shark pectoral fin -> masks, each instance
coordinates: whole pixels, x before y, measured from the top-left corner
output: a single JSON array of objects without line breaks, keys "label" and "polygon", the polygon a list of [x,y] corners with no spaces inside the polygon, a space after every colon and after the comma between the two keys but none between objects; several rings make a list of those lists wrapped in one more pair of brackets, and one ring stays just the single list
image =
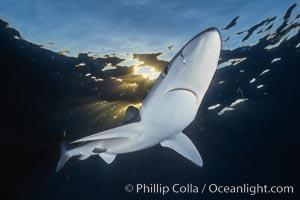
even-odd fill
[{"label": "shark pectoral fin", "polygon": [[107,164],[111,164],[114,160],[116,156],[116,154],[104,153],[100,153],[99,155]]},{"label": "shark pectoral fin", "polygon": [[87,141],[96,140],[109,139],[116,138],[120,138],[120,137],[124,138],[135,139],[141,135],[142,131],[141,132],[141,127],[139,122],[136,123],[128,124],[105,131],[92,135],[88,136],[78,140],[71,142],[74,143]]},{"label": "shark pectoral fin", "polygon": [[185,134],[181,133],[179,133],[173,137],[160,143],[162,147],[167,147],[172,149],[183,156],[191,161],[197,165],[201,167],[203,166],[203,162],[201,157],[198,151],[192,142]]}]

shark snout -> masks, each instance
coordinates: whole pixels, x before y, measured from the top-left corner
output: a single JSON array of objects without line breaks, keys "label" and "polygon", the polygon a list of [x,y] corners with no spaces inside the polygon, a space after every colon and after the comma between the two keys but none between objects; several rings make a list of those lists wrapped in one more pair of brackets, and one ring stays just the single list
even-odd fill
[{"label": "shark snout", "polygon": [[217,49],[219,45],[220,47],[221,41],[221,35],[218,29],[214,28],[210,28],[197,35],[193,38],[186,44],[182,50],[181,56],[185,57],[191,54],[201,54],[200,49],[201,51],[203,50],[203,46],[215,46]]},{"label": "shark snout", "polygon": [[182,50],[180,56],[182,56],[177,59],[182,62],[177,69],[173,68],[175,72],[180,71],[181,72],[177,74],[176,79],[178,84],[175,86],[173,90],[177,90],[181,89],[192,92],[197,99],[198,104],[203,99],[204,91],[206,91],[212,78],[217,66],[221,47],[221,39],[220,32],[215,28],[211,28],[197,35],[186,44]]},{"label": "shark snout", "polygon": [[210,28],[206,30],[199,34],[194,37],[191,41],[195,40],[199,42],[203,39],[206,40],[217,40],[221,41],[221,35],[220,31],[216,28]]}]

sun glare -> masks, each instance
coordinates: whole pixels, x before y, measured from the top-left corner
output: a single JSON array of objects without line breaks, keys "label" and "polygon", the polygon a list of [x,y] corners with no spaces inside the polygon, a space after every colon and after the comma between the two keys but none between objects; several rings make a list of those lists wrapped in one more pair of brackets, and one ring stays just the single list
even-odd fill
[{"label": "sun glare", "polygon": [[157,79],[160,74],[161,73],[154,68],[150,66],[143,66],[139,67],[137,66],[135,67],[134,68],[134,73],[132,74],[138,75],[142,75],[146,80],[147,78],[151,80],[156,79]]}]

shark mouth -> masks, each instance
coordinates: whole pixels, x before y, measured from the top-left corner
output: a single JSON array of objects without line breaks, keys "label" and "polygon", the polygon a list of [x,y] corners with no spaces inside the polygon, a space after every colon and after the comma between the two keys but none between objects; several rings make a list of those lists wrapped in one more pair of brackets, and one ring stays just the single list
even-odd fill
[{"label": "shark mouth", "polygon": [[197,93],[194,91],[190,89],[186,88],[174,88],[176,89],[172,89],[167,92],[167,93],[175,91],[187,91],[193,94],[196,98],[197,100],[198,98]]}]

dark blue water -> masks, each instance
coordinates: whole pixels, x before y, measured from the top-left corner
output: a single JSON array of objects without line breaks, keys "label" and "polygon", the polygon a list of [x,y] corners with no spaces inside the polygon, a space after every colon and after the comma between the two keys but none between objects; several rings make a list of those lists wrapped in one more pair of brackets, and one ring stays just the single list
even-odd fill
[{"label": "dark blue water", "polygon": [[[135,70],[133,66],[123,66],[108,70],[102,70],[109,62],[113,67],[123,61],[116,55],[93,58],[86,54],[81,54],[77,57],[68,57],[48,50],[22,39],[17,30],[8,27],[6,22],[0,20],[1,96],[2,114],[1,141],[2,157],[1,161],[2,183],[2,194],[7,195],[11,198],[26,199],[202,199],[250,199],[250,194],[212,194],[207,191],[202,194],[168,194],[164,197],[160,194],[144,194],[126,193],[124,189],[126,184],[159,184],[171,186],[176,183],[184,185],[191,183],[200,187],[205,184],[238,185],[242,184],[290,185],[294,187],[294,194],[262,194],[253,197],[260,199],[296,199],[299,194],[299,159],[298,150],[299,136],[298,121],[299,117],[300,55],[299,13],[292,13],[296,5],[292,5],[283,16],[271,16],[247,29],[236,32],[230,32],[239,21],[238,16],[222,28],[222,35],[230,35],[223,40],[220,64],[195,120],[185,131],[197,147],[204,160],[204,167],[200,168],[171,150],[158,146],[142,151],[117,156],[116,160],[109,166],[98,157],[92,157],[84,161],[73,159],[63,169],[60,173],[56,174],[55,169],[59,155],[59,145],[62,140],[70,141],[118,125],[122,120],[126,106],[131,104],[138,106],[155,81],[134,74]],[[151,54],[134,54],[135,58],[148,64],[161,71],[168,62],[158,58],[158,53]],[[240,37],[241,45],[231,47],[230,42],[233,37]],[[85,63],[84,67],[75,67],[80,63]],[[252,40],[251,45],[243,45]]]}]

